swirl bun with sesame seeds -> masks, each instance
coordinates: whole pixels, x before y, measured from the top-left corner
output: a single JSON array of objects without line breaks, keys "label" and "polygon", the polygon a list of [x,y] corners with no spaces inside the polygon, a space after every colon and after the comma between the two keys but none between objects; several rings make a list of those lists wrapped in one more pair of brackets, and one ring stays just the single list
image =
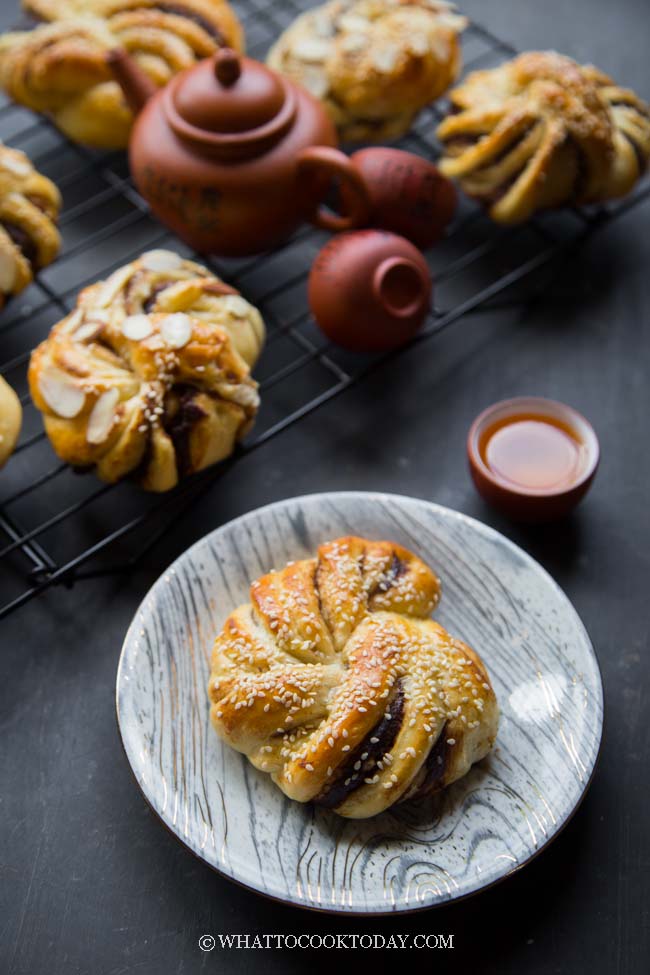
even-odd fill
[{"label": "swirl bun with sesame seeds", "polygon": [[492,748],[497,732],[498,706],[484,665],[476,653],[428,618],[440,597],[440,581],[423,561],[397,544],[348,536],[320,546],[316,558],[299,561],[265,575],[250,586],[251,603],[239,607],[228,618],[214,645],[208,693],[211,701],[211,721],[219,736],[270,776],[287,796],[301,802],[313,801],[349,818],[369,818],[404,800],[436,792],[461,777]]},{"label": "swirl bun with sesame seeds", "polygon": [[438,166],[445,175],[457,179],[465,192],[489,207],[490,216],[497,222],[509,224],[522,222],[541,209],[598,202],[625,195],[645,173],[650,157],[650,108],[634,92],[620,87],[592,65],[582,66],[568,57],[552,52],[528,52],[496,68],[473,72],[449,95],[453,111],[436,130],[445,152]]},{"label": "swirl bun with sesame seeds", "polygon": [[159,492],[173,488],[181,478],[225,458],[253,423],[259,403],[257,385],[249,374],[264,341],[264,327],[259,311],[203,267],[170,251],[154,250],[114,272],[106,281],[90,286],[80,293],[76,309],[54,327],[48,337],[32,354],[29,370],[30,391],[35,405],[43,413],[46,431],[58,456],[75,467],[94,468],[101,479],[111,483],[130,476],[146,489]]},{"label": "swirl bun with sesame seeds", "polygon": [[407,132],[420,109],[444,93],[459,73],[461,59],[458,35],[468,21],[456,13],[453,5],[443,0],[332,0],[300,15],[279,38],[268,56],[269,65],[305,88],[322,101],[344,141],[381,141],[397,138]]}]

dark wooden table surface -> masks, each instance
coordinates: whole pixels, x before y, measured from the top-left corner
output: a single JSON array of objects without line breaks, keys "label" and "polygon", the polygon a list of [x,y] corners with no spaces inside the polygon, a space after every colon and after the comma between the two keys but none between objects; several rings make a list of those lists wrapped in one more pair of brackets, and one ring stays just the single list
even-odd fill
[{"label": "dark wooden table surface", "polygon": [[[431,970],[473,970],[508,975],[594,972],[606,975],[640,975],[650,970],[650,832],[647,825],[650,735],[648,731],[650,534],[648,441],[650,341],[650,205],[646,204],[601,234],[530,290],[530,301],[469,316],[437,339],[385,369],[235,466],[130,577],[109,578],[46,594],[0,624],[2,888],[0,970],[15,975],[136,975],[228,971],[296,971],[340,964],[341,952],[217,950],[202,954],[197,941],[205,933],[440,933],[454,936],[454,951],[413,951],[388,961]],[[589,794],[567,829],[535,862],[496,888],[462,903],[412,916],[371,919],[321,916],[269,902],[224,880],[190,856],[150,813],[133,780],[119,742],[114,713],[114,679],[122,637],[143,594],[169,560],[203,532],[260,504],[300,493],[353,488],[386,490],[434,500],[486,521],[522,545],[547,568],[571,598],[592,636],[604,674],[607,724],[601,760]],[[552,529],[526,530],[504,521],[477,499],[466,472],[463,437],[474,414],[495,399],[527,392],[567,400],[591,418],[602,443],[602,465],[592,492],[573,519]],[[648,0],[543,0],[467,0],[464,7],[521,48],[557,48],[582,60],[590,60],[650,97],[649,12]],[[365,955],[365,965],[384,963],[385,957]]]}]

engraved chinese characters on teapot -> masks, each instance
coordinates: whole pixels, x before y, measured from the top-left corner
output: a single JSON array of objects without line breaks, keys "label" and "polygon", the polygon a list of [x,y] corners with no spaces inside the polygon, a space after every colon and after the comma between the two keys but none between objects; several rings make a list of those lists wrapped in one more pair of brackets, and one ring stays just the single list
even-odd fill
[{"label": "engraved chinese characters on teapot", "polygon": [[[130,142],[130,164],[134,182],[156,216],[197,251],[237,257],[267,250],[283,242],[305,220],[335,231],[363,225],[370,215],[370,202],[361,173],[338,148],[335,128],[316,98],[260,63],[225,48],[172,79],[165,88],[158,91],[125,51],[119,48],[109,53],[109,62],[130,106],[138,114]],[[337,216],[321,206],[333,176],[346,185],[346,216]]]}]

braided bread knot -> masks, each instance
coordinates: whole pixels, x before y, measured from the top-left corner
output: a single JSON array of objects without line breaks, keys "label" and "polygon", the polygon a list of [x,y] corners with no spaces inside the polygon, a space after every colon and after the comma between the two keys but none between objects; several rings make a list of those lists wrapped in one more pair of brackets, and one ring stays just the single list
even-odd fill
[{"label": "braided bread knot", "polygon": [[212,723],[220,737],[270,776],[286,795],[301,802],[313,801],[351,819],[372,816],[400,801],[436,791],[456,780],[491,749],[496,734],[498,710],[486,670],[476,654],[427,617],[439,601],[440,583],[434,573],[417,557],[397,544],[346,537],[320,546],[316,558],[299,561],[264,576],[250,586],[251,602],[231,613],[214,645],[209,690]]},{"label": "braided bread knot", "polygon": [[440,96],[457,79],[461,64],[459,34],[468,23],[447,0],[330,0],[299,15],[274,44],[268,55],[268,64],[305,88],[321,101],[335,124],[342,140],[379,142],[399,137],[408,130],[420,109]]},{"label": "braided bread knot", "polygon": [[30,391],[36,407],[44,414],[45,429],[58,456],[78,468],[94,467],[100,478],[111,483],[130,475],[147,490],[166,491],[185,476],[227,457],[254,422],[259,403],[257,384],[249,374],[264,341],[264,325],[258,310],[202,266],[169,251],[155,250],[115,271],[107,280],[91,286],[80,293],[76,309],[62,320],[32,354],[29,370]]},{"label": "braided bread knot", "polygon": [[630,90],[620,88],[607,76],[592,66],[583,66],[555,52],[529,52],[494,69],[473,72],[449,94],[454,112],[441,123],[436,132],[443,144],[444,155],[439,166],[445,175],[457,178],[465,192],[488,205],[493,219],[505,223],[518,223],[543,208],[599,202],[627,194],[645,171],[650,157],[650,111],[647,105]]},{"label": "braided bread knot", "polygon": [[163,86],[175,75],[224,45],[243,50],[243,33],[236,16],[225,0],[27,0],[25,8],[45,23],[30,31],[9,32],[0,38],[0,84],[13,100],[34,110],[49,113],[60,129],[74,141],[104,149],[127,148],[132,115],[106,61],[106,51],[118,46],[124,47],[156,85]]},{"label": "braided bread knot", "polygon": [[0,143],[0,310],[4,304],[7,297],[18,293],[33,281],[34,271],[46,266],[56,258],[60,245],[60,236],[55,224],[61,204],[60,193],[52,181],[35,170],[25,153]]}]

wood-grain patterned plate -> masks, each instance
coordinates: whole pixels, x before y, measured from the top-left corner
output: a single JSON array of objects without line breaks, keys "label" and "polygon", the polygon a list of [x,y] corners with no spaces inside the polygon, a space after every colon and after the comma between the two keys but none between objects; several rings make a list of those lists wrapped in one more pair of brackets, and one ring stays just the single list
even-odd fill
[{"label": "wood-grain patterned plate", "polygon": [[[117,717],[127,756],[146,799],[170,830],[199,857],[228,877],[263,894],[304,907],[349,913],[386,913],[424,908],[467,895],[494,883],[526,863],[556,835],[578,805],[590,781],[599,750],[603,716],[601,676],[590,641],[573,607],[548,574],[524,552],[493,530],[461,514],[424,501],[375,493],[334,493],[291,499],[256,510],[210,533],[181,556],[151,588],[126,635],[117,678]],[[230,610],[248,599],[249,582],[270,569],[313,554],[320,542],[351,533],[399,542],[416,552],[440,574],[444,593],[435,617],[450,631],[479,650],[489,669],[502,712],[496,750],[441,796],[363,821],[343,820],[331,812],[290,801],[242,756],[221,743],[210,726],[206,689],[212,640]]]}]

